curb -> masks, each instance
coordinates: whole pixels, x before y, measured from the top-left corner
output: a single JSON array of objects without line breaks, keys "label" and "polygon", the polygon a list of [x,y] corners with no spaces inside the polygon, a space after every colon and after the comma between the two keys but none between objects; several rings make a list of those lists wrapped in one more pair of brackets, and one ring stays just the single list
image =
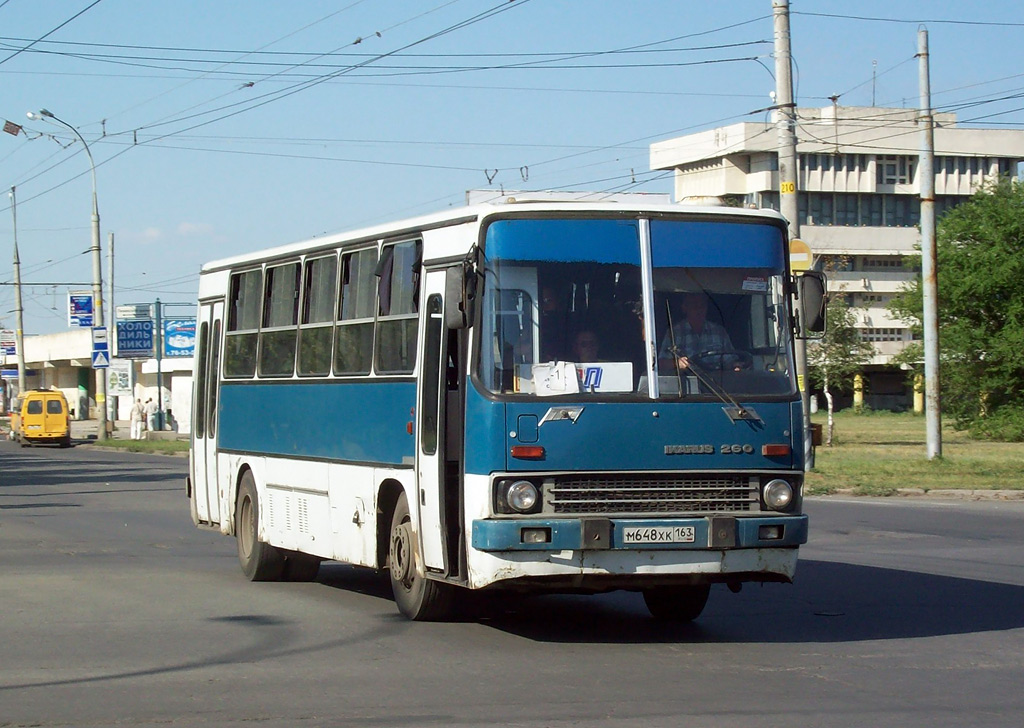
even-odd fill
[{"label": "curb", "polygon": [[1024,490],[991,489],[942,489],[902,488],[897,489],[895,496],[861,496],[851,488],[842,488],[834,491],[834,495],[862,497],[914,497],[937,498],[980,501],[1019,501],[1024,500]]}]

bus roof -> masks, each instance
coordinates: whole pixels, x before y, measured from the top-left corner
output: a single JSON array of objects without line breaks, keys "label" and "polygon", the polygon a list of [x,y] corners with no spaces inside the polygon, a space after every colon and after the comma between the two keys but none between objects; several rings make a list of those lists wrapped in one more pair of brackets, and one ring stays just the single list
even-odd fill
[{"label": "bus roof", "polygon": [[685,204],[648,204],[578,201],[519,201],[513,197],[506,197],[492,203],[481,203],[454,208],[441,212],[339,233],[329,234],[310,239],[211,261],[202,266],[201,273],[258,262],[265,259],[285,257],[322,249],[329,249],[347,243],[397,237],[417,231],[479,221],[489,216],[498,215],[564,212],[569,213],[615,213],[628,215],[649,213],[658,214],[685,214],[697,216],[715,216],[746,217],[785,222],[784,218],[777,212],[767,208],[755,209],[721,206],[701,206]]}]

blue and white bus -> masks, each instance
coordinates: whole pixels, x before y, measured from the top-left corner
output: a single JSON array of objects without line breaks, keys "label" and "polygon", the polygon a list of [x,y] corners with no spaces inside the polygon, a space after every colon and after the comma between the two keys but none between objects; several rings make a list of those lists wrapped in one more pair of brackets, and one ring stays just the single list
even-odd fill
[{"label": "blue and white bus", "polygon": [[[819,274],[791,275],[785,221],[769,209],[510,201],[480,205],[211,262],[200,273],[189,495],[194,522],[236,537],[242,569],[250,580],[313,580],[323,559],[388,570],[399,611],[411,619],[434,620],[448,616],[463,589],[593,592],[639,590],[655,617],[690,621],[704,609],[711,583],[790,582],[809,527],[802,509],[804,421],[794,365],[794,338],[823,329],[824,278]],[[683,350],[696,337],[691,322],[693,297],[702,298],[704,328],[718,337],[699,352]]]}]

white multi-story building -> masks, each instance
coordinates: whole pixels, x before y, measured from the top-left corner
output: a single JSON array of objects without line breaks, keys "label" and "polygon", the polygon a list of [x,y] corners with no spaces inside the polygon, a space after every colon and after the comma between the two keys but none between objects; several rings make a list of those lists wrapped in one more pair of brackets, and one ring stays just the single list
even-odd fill
[{"label": "white multi-story building", "polygon": [[[918,274],[905,264],[904,256],[917,254],[920,241],[919,165],[920,133],[915,109],[831,106],[820,109],[797,109],[798,186],[800,238],[810,245],[817,267],[829,271],[830,291],[844,291],[850,305],[856,307],[861,337],[875,346],[875,357],[866,369],[868,402],[877,407],[902,407],[908,402],[904,376],[888,364],[913,336],[906,323],[892,318],[887,309],[890,299]],[[739,123],[652,144],[649,152],[652,170],[674,170],[674,196],[676,200],[717,198],[731,205],[779,208],[778,133],[774,122]],[[1000,175],[1018,175],[1018,166],[1024,159],[1024,130],[958,127],[955,113],[937,113],[934,117],[936,214],[940,215]]]}]

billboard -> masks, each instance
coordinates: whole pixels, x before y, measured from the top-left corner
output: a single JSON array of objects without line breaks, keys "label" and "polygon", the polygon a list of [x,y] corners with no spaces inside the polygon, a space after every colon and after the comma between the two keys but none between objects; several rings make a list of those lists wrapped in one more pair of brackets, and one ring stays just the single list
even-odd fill
[{"label": "billboard", "polygon": [[152,358],[154,354],[154,328],[152,320],[132,320],[128,321],[117,321],[117,355],[122,358]]},{"label": "billboard", "polygon": [[91,328],[93,325],[93,293],[90,291],[68,291],[68,324],[70,328]]},{"label": "billboard", "polygon": [[164,358],[188,357],[194,356],[196,329],[196,321],[194,317],[184,319],[164,319],[163,326]]},{"label": "billboard", "polygon": [[0,349],[4,355],[13,356],[17,354],[16,343],[16,336],[15,331],[3,329],[5,330],[0,331]]}]

